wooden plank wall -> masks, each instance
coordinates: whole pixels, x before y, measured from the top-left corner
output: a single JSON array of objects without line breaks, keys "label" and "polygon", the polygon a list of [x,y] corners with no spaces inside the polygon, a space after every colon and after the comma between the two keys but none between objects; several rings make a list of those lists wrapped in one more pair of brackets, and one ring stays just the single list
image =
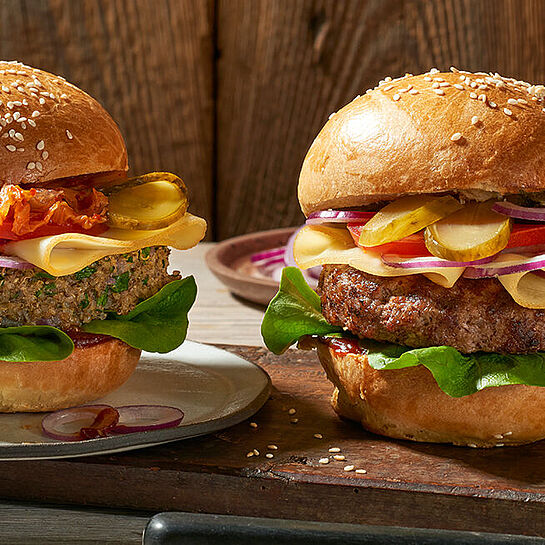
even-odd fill
[{"label": "wooden plank wall", "polygon": [[62,74],[99,99],[118,121],[126,137],[133,172],[165,169],[181,174],[192,190],[192,210],[208,218],[212,236],[221,239],[245,232],[295,224],[302,220],[296,198],[297,175],[308,146],[329,115],[385,76],[455,66],[472,70],[492,70],[536,82],[545,82],[545,2],[541,0],[0,0],[0,58],[20,60]]}]

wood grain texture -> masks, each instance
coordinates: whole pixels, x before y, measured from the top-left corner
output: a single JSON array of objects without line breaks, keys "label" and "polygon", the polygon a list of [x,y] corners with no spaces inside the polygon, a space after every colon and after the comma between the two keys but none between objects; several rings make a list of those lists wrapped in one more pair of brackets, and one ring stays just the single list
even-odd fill
[{"label": "wood grain texture", "polygon": [[329,115],[387,75],[396,76],[406,72],[419,73],[435,66],[445,69],[452,65],[472,70],[491,70],[537,82],[545,81],[545,47],[541,39],[545,30],[545,3],[538,0],[348,0],[335,2],[316,0],[218,0],[218,70],[217,133],[218,167],[217,220],[219,237],[223,238],[249,231],[296,224],[302,219],[296,198],[296,186],[300,167],[307,149]]},{"label": "wood grain texture", "polygon": [[5,0],[0,3],[0,58],[18,60],[64,76],[99,100],[119,124],[127,142],[131,172],[138,173],[159,170],[172,171],[183,177],[191,191],[191,211],[209,217],[212,209],[213,69],[213,0]]},{"label": "wood grain texture", "polygon": [[[333,413],[329,403],[331,388],[314,353],[291,350],[282,356],[274,356],[262,348],[226,347],[231,351],[259,364],[269,372],[275,387],[269,401],[252,419],[259,425],[255,429],[246,422],[210,436],[125,453],[69,460],[0,463],[0,497],[5,499],[129,508],[150,511],[175,510],[324,521],[480,531],[545,536],[545,442],[516,448],[474,449],[391,440],[366,433],[356,424],[341,420]],[[319,458],[331,456],[329,447],[338,447],[347,459],[322,465]],[[343,471],[347,463],[366,470],[365,474]],[[258,450],[259,456],[246,457],[254,449]],[[322,433],[323,439],[314,438],[315,433]],[[267,452],[273,453],[274,458],[265,458]],[[271,444],[277,445],[277,451],[267,447]]]}]

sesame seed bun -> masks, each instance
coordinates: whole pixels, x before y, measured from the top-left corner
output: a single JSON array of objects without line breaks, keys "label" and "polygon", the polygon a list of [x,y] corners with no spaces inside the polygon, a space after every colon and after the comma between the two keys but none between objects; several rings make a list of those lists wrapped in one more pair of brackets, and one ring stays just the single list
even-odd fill
[{"label": "sesame seed bun", "polygon": [[35,412],[50,411],[83,404],[100,398],[122,385],[132,374],[139,360],[141,351],[113,338],[108,338],[96,344],[77,346],[69,357],[61,361],[16,363],[0,362],[0,412]]},{"label": "sesame seed bun", "polygon": [[359,422],[369,431],[394,438],[426,442],[439,442],[472,447],[491,447],[526,444],[545,438],[545,388],[522,385],[515,385],[487,388],[471,395],[459,398],[450,397],[441,391],[430,372],[423,366],[394,370],[376,370],[370,367],[365,355],[339,354],[324,344],[318,343],[318,352],[320,360],[335,388],[332,398],[333,409],[341,416]]},{"label": "sesame seed bun", "polygon": [[426,74],[382,81],[378,87],[355,99],[330,118],[309,149],[300,173],[298,195],[302,210],[307,215],[315,211],[330,208],[363,206],[409,194],[454,192],[465,198],[481,200],[498,195],[545,191],[545,88],[491,74],[460,72],[456,71],[444,73],[433,70]]},{"label": "sesame seed bun", "polygon": [[80,175],[128,170],[128,165],[126,148],[119,129],[111,117],[97,101],[61,77],[19,63],[0,61],[0,155],[2,184],[35,184]]}]

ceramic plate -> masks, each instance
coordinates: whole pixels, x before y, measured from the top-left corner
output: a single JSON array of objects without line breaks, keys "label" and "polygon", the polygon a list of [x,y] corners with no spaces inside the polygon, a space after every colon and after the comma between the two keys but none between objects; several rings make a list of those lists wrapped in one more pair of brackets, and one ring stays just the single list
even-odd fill
[{"label": "ceramic plate", "polygon": [[228,239],[218,244],[208,251],[206,258],[207,265],[217,278],[228,287],[230,291],[243,298],[266,306],[278,290],[279,281],[263,276],[251,262],[251,256],[255,253],[280,247],[285,246],[290,236],[298,227],[291,227],[253,233]]},{"label": "ceramic plate", "polygon": [[0,415],[0,460],[50,459],[114,453],[146,447],[207,434],[236,424],[250,417],[260,409],[267,399],[270,391],[270,378],[261,368],[233,354],[211,346],[186,341],[181,347],[167,354],[156,354],[144,353],[134,374],[121,388],[96,402],[119,406],[134,404],[158,404],[179,407],[186,415],[179,427],[109,437],[77,442],[61,442],[46,438],[41,431],[41,420],[44,414],[21,413]]}]

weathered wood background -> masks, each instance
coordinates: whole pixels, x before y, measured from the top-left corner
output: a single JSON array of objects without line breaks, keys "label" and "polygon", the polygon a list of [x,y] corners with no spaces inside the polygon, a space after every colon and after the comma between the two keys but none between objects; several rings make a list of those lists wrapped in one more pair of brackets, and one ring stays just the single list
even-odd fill
[{"label": "weathered wood background", "polygon": [[181,174],[192,190],[192,210],[211,221],[210,237],[221,239],[246,232],[296,224],[302,220],[295,194],[299,168],[310,143],[330,114],[385,76],[453,66],[474,70],[491,70],[535,82],[545,82],[545,0],[0,0],[0,58],[19,60],[63,75],[100,100],[119,123],[127,141],[133,173],[165,169]]}]

